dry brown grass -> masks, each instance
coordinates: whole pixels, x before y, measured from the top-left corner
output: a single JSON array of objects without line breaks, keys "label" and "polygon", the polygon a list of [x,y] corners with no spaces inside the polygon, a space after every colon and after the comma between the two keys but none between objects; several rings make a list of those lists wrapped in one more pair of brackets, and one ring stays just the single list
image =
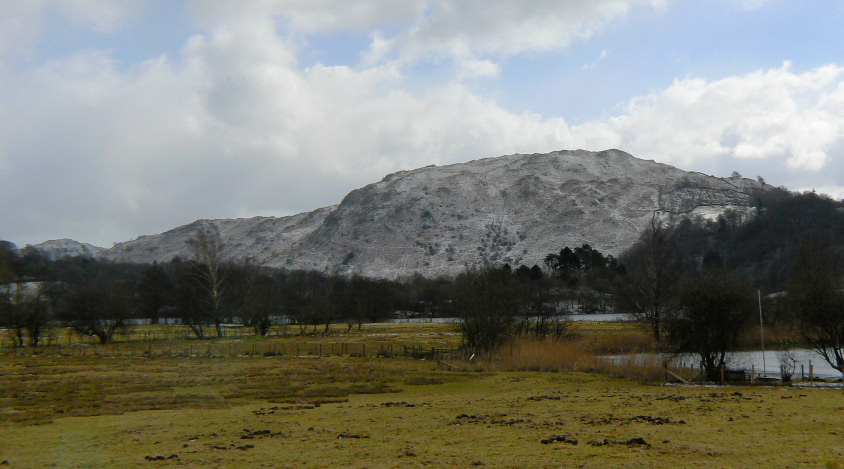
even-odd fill
[{"label": "dry brown grass", "polygon": [[[662,360],[656,357],[631,355],[627,356],[607,357],[596,354],[594,345],[588,341],[578,340],[541,340],[521,339],[513,342],[498,352],[490,356],[479,356],[472,360],[461,363],[460,369],[468,371],[527,371],[550,372],[576,372],[580,371],[595,372],[615,377],[630,379],[650,383],[664,382],[666,378],[666,369],[685,378],[690,378],[694,371],[678,368],[674,366],[666,367]],[[601,346],[598,350],[608,350]],[[609,350],[625,350],[615,348]]]},{"label": "dry brown grass", "polygon": [[422,361],[359,359],[337,357],[321,358],[265,357],[243,358],[154,358],[150,359],[95,357],[50,357],[37,355],[30,357],[7,357],[0,364],[0,426],[49,423],[57,417],[109,415],[145,410],[225,407],[248,401],[286,402],[335,400],[353,394],[384,393],[397,391],[402,381],[410,379],[422,384],[428,379],[438,383],[449,379],[429,370],[428,364]]},{"label": "dry brown grass", "polygon": [[588,322],[584,321],[574,323],[571,328],[575,338],[596,355],[607,355],[625,353],[642,353],[659,351],[659,345],[654,339],[647,324],[634,322]]}]

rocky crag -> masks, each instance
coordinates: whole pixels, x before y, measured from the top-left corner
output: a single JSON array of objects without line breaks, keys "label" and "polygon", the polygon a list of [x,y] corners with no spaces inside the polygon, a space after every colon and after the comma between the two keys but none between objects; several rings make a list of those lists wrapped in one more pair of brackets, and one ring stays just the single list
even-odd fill
[{"label": "rocky crag", "polygon": [[224,241],[226,254],[233,259],[250,258],[259,265],[392,278],[419,273],[426,276],[452,275],[480,262],[541,265],[545,256],[566,246],[578,246],[586,242],[605,253],[616,255],[632,244],[657,210],[663,214],[717,213],[728,207],[750,207],[754,192],[766,186],[756,181],[739,177],[719,178],[633,157],[619,150],[596,152],[579,150],[527,155],[516,154],[439,167],[433,166],[391,174],[377,182],[351,192],[337,205],[287,217],[264,217],[230,220],[201,220],[158,235],[143,236],[95,254],[98,258],[141,263],[169,260],[176,256],[190,257],[187,241],[205,224],[216,225]]}]

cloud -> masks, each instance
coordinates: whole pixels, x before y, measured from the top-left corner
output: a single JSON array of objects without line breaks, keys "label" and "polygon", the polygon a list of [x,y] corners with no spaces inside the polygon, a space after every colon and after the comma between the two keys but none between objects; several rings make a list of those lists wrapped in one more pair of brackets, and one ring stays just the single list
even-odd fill
[{"label": "cloud", "polygon": [[844,66],[828,65],[798,74],[792,72],[787,62],[782,67],[714,81],[692,78],[677,80],[665,90],[631,100],[622,114],[602,123],[592,123],[571,130],[586,142],[601,134],[604,140],[636,154],[653,155],[664,161],[686,167],[701,165],[713,167],[716,160],[780,160],[787,169],[805,173],[815,173],[827,167],[834,151],[844,142]]},{"label": "cloud", "polygon": [[429,1],[425,16],[421,18],[410,28],[397,35],[393,41],[393,47],[403,60],[410,61],[421,58],[441,56],[460,59],[469,56],[487,56],[504,57],[527,51],[547,50],[563,48],[578,40],[585,40],[602,30],[609,22],[624,17],[633,7],[661,8],[666,2],[662,0],[610,0],[567,2],[548,0],[525,2],[515,0],[496,2],[477,0],[454,2],[446,0]]},{"label": "cloud", "polygon": [[423,15],[427,7],[425,1],[406,1],[361,0],[352,2],[345,0],[246,0],[234,2],[227,0],[189,0],[190,8],[205,25],[212,28],[224,23],[253,18],[279,18],[292,30],[299,33],[322,33],[340,31],[368,32],[375,27],[404,27]]},{"label": "cloud", "polygon": [[54,14],[69,21],[74,27],[90,29],[97,32],[106,33],[113,31],[126,19],[143,7],[140,2],[128,0],[27,0],[0,2],[0,56],[13,52],[28,53],[31,47],[46,26],[47,17]]},{"label": "cloud", "polygon": [[203,23],[212,29],[220,24],[252,18],[275,18],[290,31],[297,34],[306,34],[350,31],[371,34],[370,49],[363,54],[365,65],[373,65],[387,61],[395,61],[403,65],[424,61],[454,60],[462,71],[475,69],[484,64],[482,75],[498,73],[489,66],[495,60],[523,52],[564,48],[576,41],[587,39],[603,30],[608,23],[622,18],[634,8],[662,9],[669,0],[600,0],[563,2],[552,0],[538,0],[527,2],[516,0],[489,1],[481,0],[432,0],[405,2],[378,0],[360,0],[353,2],[345,0],[259,0],[247,2],[232,2],[224,0],[196,0],[190,4]]},{"label": "cloud", "polygon": [[[353,67],[321,64],[305,67],[298,60],[302,42],[283,31],[274,15],[226,15],[228,2],[209,3],[205,29],[188,40],[178,55],[163,55],[129,67],[119,66],[110,52],[88,50],[19,70],[0,69],[0,214],[0,237],[18,242],[36,242],[65,236],[102,245],[168,229],[201,218],[289,214],[336,203],[350,190],[375,181],[392,171],[519,152],[528,153],[580,148],[595,150],[618,148],[640,157],[721,175],[735,170],[796,188],[820,187],[840,195],[844,188],[844,67],[833,64],[798,73],[788,65],[714,80],[685,77],[654,93],[632,99],[614,116],[572,126],[563,119],[509,111],[462,78],[496,76],[502,66],[484,54],[503,56],[527,48],[561,47],[580,34],[592,34],[634,2],[573,2],[572,19],[554,19],[578,25],[564,33],[552,32],[508,46],[478,24],[494,28],[497,21],[472,10],[468,19],[477,23],[466,28],[469,47],[452,74],[421,84],[411,68],[397,60],[378,60]],[[465,7],[427,1],[425,14],[412,9],[395,17],[411,26],[403,32],[383,35],[381,47],[389,54],[446,54],[456,58],[453,38],[462,37],[454,23]],[[317,11],[333,11],[331,2],[293,2],[301,18],[288,20],[307,30],[331,29],[341,18],[320,17]],[[350,24],[365,30],[386,20],[364,8]],[[533,7],[513,4],[510,12],[497,4],[489,14],[528,18]],[[413,51],[424,35],[442,31],[429,47]],[[516,28],[500,32],[505,36],[517,34]]]},{"label": "cloud", "polygon": [[460,69],[459,76],[464,78],[481,77],[492,77],[498,75],[502,68],[497,64],[488,60],[482,60],[472,59],[463,61],[460,64]]},{"label": "cloud", "polygon": [[602,61],[607,57],[608,53],[607,49],[603,49],[599,55],[597,59],[590,63],[584,64],[582,68],[585,70],[589,70],[594,68]]},{"label": "cloud", "polygon": [[[338,202],[351,189],[378,179],[390,171],[510,152],[554,149],[558,144],[545,130],[548,124],[537,116],[515,116],[453,81],[413,92],[408,90],[408,78],[389,64],[363,69],[321,65],[301,69],[295,56],[296,46],[279,36],[271,19],[221,25],[210,34],[193,36],[177,57],[160,56],[124,70],[106,52],[88,51],[54,60],[19,74],[0,71],[0,109],[0,207],[3,213],[14,214],[17,236],[32,242],[67,236],[102,244],[165,229],[200,218],[288,214]],[[13,228],[4,221],[3,232]]]}]

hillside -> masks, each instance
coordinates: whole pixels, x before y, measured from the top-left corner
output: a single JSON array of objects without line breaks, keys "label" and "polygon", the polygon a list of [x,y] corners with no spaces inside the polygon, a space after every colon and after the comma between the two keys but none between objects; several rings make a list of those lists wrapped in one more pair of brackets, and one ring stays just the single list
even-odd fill
[{"label": "hillside", "polygon": [[106,250],[105,248],[95,246],[85,243],[81,243],[71,239],[60,239],[48,241],[32,246],[45,254],[47,258],[52,260],[59,259],[66,257],[94,257]]},{"label": "hillside", "polygon": [[97,256],[105,259],[142,263],[189,256],[186,243],[203,223],[217,224],[230,258],[250,258],[262,265],[391,278],[418,273],[429,276],[458,273],[468,265],[486,261],[515,264],[541,264],[544,256],[563,247],[588,243],[605,253],[618,254],[633,242],[656,209],[678,213],[719,210],[726,206],[750,206],[753,191],[764,187],[756,181],[740,178],[718,178],[636,158],[619,150],[596,152],[578,150],[526,155],[517,154],[439,167],[433,166],[398,172],[348,194],[339,205],[282,218],[266,217],[231,220],[202,220],[156,235],[146,236],[116,245]]}]

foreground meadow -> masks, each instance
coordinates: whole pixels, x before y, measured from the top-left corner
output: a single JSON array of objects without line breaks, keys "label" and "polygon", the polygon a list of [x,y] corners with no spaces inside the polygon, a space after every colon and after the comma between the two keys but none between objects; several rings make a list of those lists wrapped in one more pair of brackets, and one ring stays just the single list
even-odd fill
[{"label": "foreground meadow", "polygon": [[[839,467],[844,461],[844,395],[841,388],[721,386],[716,387],[651,384],[590,371],[509,371],[492,363],[441,362],[404,358],[337,356],[249,355],[213,356],[30,355],[6,353],[0,362],[0,461],[13,467],[152,467],[168,465],[199,467],[416,467]],[[413,327],[364,329],[355,340],[375,340],[379,334],[412,339]],[[424,329],[424,337],[453,340],[441,330]],[[545,360],[564,356],[547,351]],[[313,340],[341,340],[337,337]]]}]

